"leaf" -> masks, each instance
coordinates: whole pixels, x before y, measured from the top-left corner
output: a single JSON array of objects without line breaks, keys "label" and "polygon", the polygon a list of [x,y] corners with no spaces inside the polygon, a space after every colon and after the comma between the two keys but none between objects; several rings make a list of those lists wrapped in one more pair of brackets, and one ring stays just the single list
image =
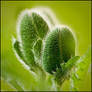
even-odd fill
[{"label": "leaf", "polygon": [[15,55],[16,53],[18,57],[19,55],[19,58],[23,60],[24,61],[25,61],[22,53],[19,41],[17,41],[14,37],[13,40],[13,46],[15,53]]},{"label": "leaf", "polygon": [[35,57],[32,50],[34,45],[39,38],[42,39],[44,38],[49,30],[48,24],[47,24],[41,15],[36,12],[38,11],[31,10],[27,10],[23,11],[20,15],[20,17],[18,21],[18,34],[21,46],[21,47],[23,54],[24,57],[27,64],[32,66],[30,67],[34,67],[33,66],[35,67],[36,60],[33,58]]},{"label": "leaf", "polygon": [[48,31],[49,33],[49,28],[47,23],[46,22],[43,18],[41,14],[37,14],[39,13],[35,11],[32,12],[32,17],[35,28],[35,30],[38,36],[43,39],[47,34]]},{"label": "leaf", "polygon": [[48,25],[51,30],[52,28],[53,27],[58,24],[58,19],[57,21],[56,17],[51,9],[46,7],[36,7],[32,9],[35,10],[41,13],[42,16],[44,20],[45,18],[45,21],[50,25]]},{"label": "leaf", "polygon": [[79,56],[75,56],[73,57],[68,61],[66,62],[68,63],[61,64],[62,69],[57,69],[57,72],[55,74],[55,78],[56,82],[60,85],[67,79],[69,78],[71,70],[75,65],[77,61],[80,57]]},{"label": "leaf", "polygon": [[[71,89],[72,91],[79,91],[82,90],[83,92],[85,90],[89,91],[89,90],[87,90],[87,85],[86,84],[90,82],[88,82],[86,83],[86,79],[87,81],[90,79],[87,79],[87,78],[89,78],[89,77],[87,77],[88,76],[87,73],[88,73],[89,66],[91,65],[91,48],[88,49],[88,51],[77,61],[75,70],[72,71],[72,73],[71,73],[71,79],[70,80],[71,80]],[[89,88],[91,88],[90,86]],[[85,85],[84,85],[85,82]],[[91,74],[91,73],[90,74]],[[91,76],[91,75],[90,75]],[[85,86],[85,87],[84,87]]]},{"label": "leaf", "polygon": [[42,62],[40,62],[41,60],[42,48],[42,40],[40,39],[38,40],[37,41],[34,45],[33,48],[33,52],[35,57],[34,57],[36,61],[40,61],[36,63],[38,63],[38,64]]}]

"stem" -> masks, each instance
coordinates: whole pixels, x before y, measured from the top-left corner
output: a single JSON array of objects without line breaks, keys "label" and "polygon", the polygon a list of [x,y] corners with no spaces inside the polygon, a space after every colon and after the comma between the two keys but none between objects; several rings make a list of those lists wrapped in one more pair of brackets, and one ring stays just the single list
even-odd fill
[{"label": "stem", "polygon": [[37,76],[41,79],[45,79],[46,78],[46,74],[42,68],[40,68],[42,67],[37,64],[34,65],[36,66],[31,67],[31,71],[35,72]]}]

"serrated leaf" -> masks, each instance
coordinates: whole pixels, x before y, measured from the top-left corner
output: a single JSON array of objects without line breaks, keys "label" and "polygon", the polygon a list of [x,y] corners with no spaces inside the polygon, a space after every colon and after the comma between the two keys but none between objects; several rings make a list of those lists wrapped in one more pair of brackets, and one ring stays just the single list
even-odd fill
[{"label": "serrated leaf", "polygon": [[80,57],[79,56],[75,56],[73,57],[68,61],[66,61],[68,62],[61,65],[62,69],[57,69],[57,72],[55,74],[55,79],[60,86],[67,78],[69,78],[71,70],[75,65],[77,61]]},{"label": "serrated leaf", "polygon": [[[91,75],[89,77],[85,77],[88,76],[87,73],[88,73],[89,67],[91,65],[91,48],[88,49],[88,51],[77,61],[77,63],[76,63],[76,67],[74,71],[72,71],[72,73],[71,73],[71,89],[72,91],[80,91],[80,90],[83,91],[86,90],[89,91],[89,90],[87,90],[87,88],[86,87],[87,87],[86,82],[87,80],[90,80],[85,78],[89,78]],[[83,85],[85,83],[85,85]],[[84,88],[86,88],[85,90]],[[91,87],[88,87],[91,88]],[[87,83],[89,83],[87,82]],[[90,73],[91,74],[91,73]],[[86,85],[86,86],[85,85]],[[84,86],[85,86],[85,87]]]}]

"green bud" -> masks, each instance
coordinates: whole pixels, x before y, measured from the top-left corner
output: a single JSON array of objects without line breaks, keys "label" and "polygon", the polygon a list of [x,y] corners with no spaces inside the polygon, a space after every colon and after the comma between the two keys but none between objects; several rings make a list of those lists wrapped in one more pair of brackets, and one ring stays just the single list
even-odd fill
[{"label": "green bud", "polygon": [[61,67],[60,64],[63,63],[67,62],[73,55],[74,57],[75,51],[75,40],[72,33],[70,31],[67,27],[63,27],[61,28],[56,28],[49,33],[45,41],[45,45],[43,51],[42,59],[43,63],[43,66],[46,71],[50,73],[52,73],[56,71],[56,69]]},{"label": "green bud", "polygon": [[19,19],[18,30],[18,34],[20,42],[23,55],[27,63],[27,64],[31,64],[34,65],[35,63],[33,51],[33,49],[32,51],[33,47],[37,40],[37,39],[41,38],[39,39],[43,39],[49,30],[47,23],[45,22],[42,16],[35,11],[31,11],[27,10],[26,12],[25,10],[21,16],[20,15],[21,19]]}]

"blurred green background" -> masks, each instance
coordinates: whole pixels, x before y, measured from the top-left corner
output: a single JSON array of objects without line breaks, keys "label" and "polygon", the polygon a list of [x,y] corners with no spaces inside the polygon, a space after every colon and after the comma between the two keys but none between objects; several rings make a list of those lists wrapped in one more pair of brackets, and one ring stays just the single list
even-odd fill
[{"label": "blurred green background", "polygon": [[[35,82],[31,79],[33,78],[32,74],[29,74],[30,72],[24,68],[24,67],[17,59],[13,51],[12,46],[12,38],[13,36],[16,37],[16,31],[17,19],[21,11],[22,11],[26,9],[30,9],[34,7],[41,6],[47,7],[51,9],[53,9],[52,10],[61,24],[69,26],[75,34],[77,39],[77,44],[76,55],[82,56],[87,50],[88,48],[91,44],[91,2],[89,1],[2,1],[1,4],[1,70],[1,75],[3,80],[2,81],[2,86],[1,84],[2,90],[14,90],[13,88],[9,88],[8,83],[6,86],[6,82],[4,85],[4,80],[10,81],[13,76],[13,80],[17,81],[20,81],[23,86],[23,83],[27,84],[25,85],[25,89],[29,89],[30,91],[30,86],[27,85],[30,84],[30,80],[32,84],[33,83]],[[90,90],[91,88],[91,77],[90,73],[86,78],[84,85],[81,86],[80,90]],[[66,88],[65,86],[64,90],[68,90],[67,86]],[[20,87],[17,89],[19,89],[23,90],[24,89]],[[16,79],[16,77],[18,77],[17,80]],[[33,89],[35,90],[34,86]],[[25,74],[26,72],[27,76]],[[23,80],[23,81],[20,80],[24,79]],[[35,84],[31,85],[32,86]],[[16,83],[15,85],[17,85]]]}]

